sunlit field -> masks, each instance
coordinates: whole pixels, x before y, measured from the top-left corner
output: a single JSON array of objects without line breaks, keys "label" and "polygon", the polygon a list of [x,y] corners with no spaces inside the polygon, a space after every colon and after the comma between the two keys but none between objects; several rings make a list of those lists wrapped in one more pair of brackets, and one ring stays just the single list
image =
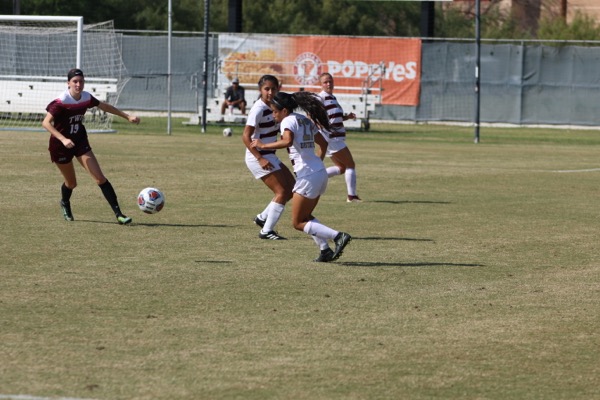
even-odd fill
[{"label": "sunlit field", "polygon": [[[357,164],[359,204],[347,203],[343,177],[333,177],[314,214],[325,224],[350,233],[354,239],[336,263],[313,263],[319,251],[310,237],[292,228],[289,204],[276,229],[287,241],[260,240],[253,218],[273,197],[265,185],[254,180],[245,165],[240,126],[233,126],[233,138],[222,137],[223,126],[210,126],[206,134],[175,119],[172,135],[167,135],[165,119],[146,119],[138,126],[115,122],[116,134],[90,134],[90,141],[104,171],[115,188],[123,211],[134,219],[130,226],[118,225],[99,188],[80,166],[72,203],[75,222],[64,222],[59,206],[61,175],[48,159],[48,133],[0,131],[0,178],[3,203],[0,236],[0,398],[145,399],[585,399],[600,398],[600,257],[598,205],[600,182],[600,131],[481,128],[481,143],[473,144],[473,128],[402,125],[373,125],[369,132],[350,132],[347,141]],[[165,208],[155,216],[142,213],[136,206],[137,193],[146,186],[160,187],[166,198]]]}]

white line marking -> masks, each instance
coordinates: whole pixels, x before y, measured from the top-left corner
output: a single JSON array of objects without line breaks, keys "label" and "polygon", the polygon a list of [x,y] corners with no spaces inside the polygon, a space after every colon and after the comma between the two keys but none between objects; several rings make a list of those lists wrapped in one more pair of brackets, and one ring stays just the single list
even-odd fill
[{"label": "white line marking", "polygon": [[600,171],[600,168],[592,168],[594,169],[589,169],[571,170],[556,170],[550,172],[561,173],[568,173],[587,172],[595,172]]},{"label": "white line marking", "polygon": [[15,400],[95,400],[93,399],[76,398],[66,397],[42,397],[27,395],[16,395],[4,394],[0,394],[0,399]]}]

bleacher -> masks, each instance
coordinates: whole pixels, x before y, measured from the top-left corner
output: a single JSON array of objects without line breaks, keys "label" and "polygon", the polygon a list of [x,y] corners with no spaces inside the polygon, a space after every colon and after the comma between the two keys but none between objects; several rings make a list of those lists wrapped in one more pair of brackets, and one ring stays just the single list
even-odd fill
[{"label": "bleacher", "polygon": [[[361,129],[368,130],[369,125],[369,114],[375,110],[376,105],[380,103],[381,99],[379,89],[375,88],[368,90],[372,93],[365,94],[363,89],[359,87],[336,87],[334,93],[345,113],[353,113],[357,116],[355,120],[348,120],[343,123],[347,129]],[[208,99],[207,104],[206,117],[207,123],[245,124],[246,120],[246,116],[241,114],[241,110],[234,108],[232,115],[226,110],[225,115],[221,115],[221,105],[224,99],[223,93],[225,92],[226,87],[214,91],[221,96],[216,96]],[[259,97],[259,91],[256,89],[247,89],[250,87],[255,87],[255,84],[245,84],[241,84],[245,89],[245,96],[247,103],[246,112],[249,112],[252,105]],[[191,118],[184,124],[197,125],[201,123],[202,108],[200,108],[199,113]],[[302,88],[316,93],[321,90],[320,86],[312,86]],[[299,91],[300,87],[294,87],[286,86],[283,90],[287,92]]]},{"label": "bleacher", "polygon": [[[0,113],[41,114],[45,114],[46,106],[61,93],[67,88],[67,82],[65,77],[17,76],[0,76]],[[108,101],[110,95],[117,93],[117,80],[108,78],[86,78],[85,83],[85,90],[89,92],[100,101]]]}]

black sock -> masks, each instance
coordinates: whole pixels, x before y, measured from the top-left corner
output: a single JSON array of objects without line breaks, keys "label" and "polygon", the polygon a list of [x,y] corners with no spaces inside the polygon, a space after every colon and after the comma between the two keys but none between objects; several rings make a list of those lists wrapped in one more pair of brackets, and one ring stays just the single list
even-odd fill
[{"label": "black sock", "polygon": [[63,183],[61,187],[62,202],[66,204],[70,203],[70,199],[73,191],[74,190],[69,188]]},{"label": "black sock", "polygon": [[99,186],[105,198],[111,207],[116,216],[122,215],[120,208],[118,203],[116,194],[110,182],[108,180]]}]

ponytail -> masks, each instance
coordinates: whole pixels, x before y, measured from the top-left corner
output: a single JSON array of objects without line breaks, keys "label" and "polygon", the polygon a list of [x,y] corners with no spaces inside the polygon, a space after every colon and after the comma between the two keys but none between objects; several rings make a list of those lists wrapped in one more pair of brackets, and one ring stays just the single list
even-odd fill
[{"label": "ponytail", "polygon": [[321,129],[329,130],[331,129],[327,112],[319,96],[311,92],[301,91],[290,94],[283,92],[278,92],[273,99],[272,103],[279,109],[287,109],[290,113],[299,107],[306,112],[311,120]]}]

